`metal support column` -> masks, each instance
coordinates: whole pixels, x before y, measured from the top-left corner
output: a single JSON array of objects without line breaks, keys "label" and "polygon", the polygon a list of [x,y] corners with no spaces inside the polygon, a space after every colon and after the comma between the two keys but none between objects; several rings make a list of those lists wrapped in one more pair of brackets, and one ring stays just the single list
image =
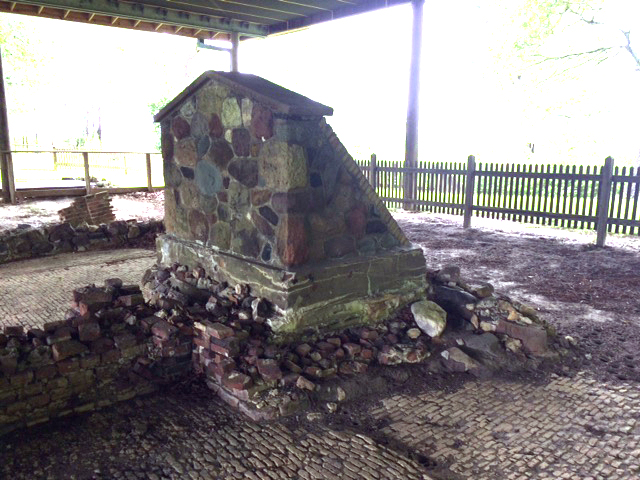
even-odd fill
[{"label": "metal support column", "polygon": [[15,188],[13,177],[13,171],[11,158],[11,154],[7,153],[10,149],[10,142],[6,101],[4,82],[4,76],[2,66],[2,54],[0,50],[0,171],[2,178],[2,190],[5,203],[15,203],[15,195],[11,195]]},{"label": "metal support column", "polygon": [[[406,131],[406,139],[405,168],[417,168],[418,162],[419,89],[420,79],[420,62],[422,38],[423,8],[424,0],[412,0],[413,13],[412,42],[409,87],[409,95],[407,112]],[[416,205],[411,201],[416,199],[415,184],[415,172],[405,172],[403,185],[404,191],[404,209],[412,209]]]},{"label": "metal support column", "polygon": [[239,32],[231,32],[231,41],[232,45],[231,52],[231,72],[238,72],[238,60],[239,38]]}]

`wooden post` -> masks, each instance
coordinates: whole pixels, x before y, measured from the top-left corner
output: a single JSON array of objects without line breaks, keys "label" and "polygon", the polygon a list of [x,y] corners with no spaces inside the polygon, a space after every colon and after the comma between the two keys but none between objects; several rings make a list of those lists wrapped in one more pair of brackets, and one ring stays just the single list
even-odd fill
[{"label": "wooden post", "polygon": [[146,157],[146,161],[147,183],[147,188],[148,192],[153,192],[152,181],[151,159],[151,154],[147,152]]},{"label": "wooden post", "polygon": [[[17,200],[16,193],[14,173],[11,153],[5,153],[1,155],[6,159],[4,160],[6,167],[6,172],[9,189],[8,200],[12,204],[16,204]],[[4,179],[4,173],[3,176]]]},{"label": "wooden post", "polygon": [[239,38],[239,32],[231,32],[231,41],[232,45],[231,52],[231,72],[238,72],[238,60]]},{"label": "wooden post", "polygon": [[473,208],[473,199],[474,193],[476,164],[474,155],[469,155],[468,160],[466,179],[465,198],[464,215],[463,228],[469,228],[471,224],[471,220]]},{"label": "wooden post", "polygon": [[85,177],[86,195],[89,195],[91,192],[90,174],[89,169],[89,152],[84,151],[86,152],[82,152],[83,156],[84,164]]},{"label": "wooden post", "polygon": [[[409,95],[407,112],[406,131],[406,148],[404,168],[416,168],[418,159],[418,123],[419,101],[420,67],[420,59],[422,39],[423,7],[425,0],[412,0],[413,12],[412,41],[409,87]],[[415,173],[405,171],[403,184],[404,192],[404,209],[410,209],[415,206],[412,201],[416,198],[415,193]]]},{"label": "wooden post", "polygon": [[376,154],[372,154],[371,157],[369,171],[370,169],[370,182],[375,192],[377,189],[377,159]]},{"label": "wooden post", "polygon": [[9,134],[8,119],[5,90],[4,85],[4,76],[2,66],[2,55],[0,50],[0,173],[2,177],[2,187],[3,197],[5,202],[15,203],[15,184],[13,174],[12,159],[10,153],[4,153],[10,151],[11,147]]},{"label": "wooden post", "polygon": [[596,227],[597,231],[597,236],[596,245],[599,247],[604,247],[606,239],[608,222],[609,206],[610,201],[614,161],[612,157],[607,157],[604,165],[601,171],[601,176],[599,184]]}]

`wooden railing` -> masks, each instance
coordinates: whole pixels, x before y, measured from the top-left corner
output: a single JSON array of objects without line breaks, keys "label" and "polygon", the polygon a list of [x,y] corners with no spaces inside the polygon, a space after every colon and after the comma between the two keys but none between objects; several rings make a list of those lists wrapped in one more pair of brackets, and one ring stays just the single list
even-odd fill
[{"label": "wooden railing", "polygon": [[[370,160],[357,161],[365,175],[388,207],[460,215],[464,215],[463,226],[468,229],[474,216],[581,229],[594,229],[597,233],[597,245],[604,246],[607,232],[618,233],[640,234],[640,169],[614,167],[614,160],[609,156],[602,167],[550,165],[477,164],[471,155],[465,163],[419,162],[417,168],[404,168],[400,162],[379,161],[374,154]],[[403,187],[405,181],[412,182],[414,195],[407,195]]]},{"label": "wooden railing", "polygon": [[58,181],[64,175],[84,179],[83,195],[90,193],[94,188],[91,181],[92,176],[100,177],[105,176],[130,184],[124,188],[109,188],[113,191],[138,190],[146,189],[151,192],[154,188],[153,173],[162,181],[162,169],[157,167],[152,171],[152,159],[160,161],[160,154],[147,152],[116,152],[65,150],[55,149],[53,150],[17,150],[2,152],[9,187],[8,192],[2,192],[6,202],[15,203],[17,196],[45,195],[50,196],[69,194],[69,188],[52,187],[36,188],[25,185],[37,178],[48,178],[40,181],[45,184],[56,176]]}]

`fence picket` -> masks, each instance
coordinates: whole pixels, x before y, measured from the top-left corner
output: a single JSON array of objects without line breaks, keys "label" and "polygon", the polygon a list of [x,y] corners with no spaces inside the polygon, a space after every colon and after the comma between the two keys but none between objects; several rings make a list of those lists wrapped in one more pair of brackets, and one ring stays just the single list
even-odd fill
[{"label": "fence picket", "polygon": [[[627,217],[621,217],[623,196],[626,183],[627,182],[621,181],[617,183],[619,183],[619,189],[614,190],[614,199],[616,194],[618,197],[618,205],[615,219],[616,218],[623,219]],[[626,176],[626,167],[623,167],[621,175],[624,177]],[[620,224],[616,224],[615,232],[618,233],[619,231]],[[622,227],[623,233],[626,232],[626,225]],[[618,167],[615,167],[616,175],[618,171]]]},{"label": "fence picket", "polygon": [[[608,218],[615,218],[614,213],[615,212],[616,196],[618,187],[618,183],[614,176],[618,174],[618,166],[612,168],[611,177],[611,181],[609,199],[609,207],[607,215]],[[611,233],[615,228],[617,233],[618,224],[615,224],[607,222],[607,231]]]},{"label": "fence picket", "polygon": [[[473,214],[480,217],[557,226],[564,228],[596,229],[598,233],[598,245],[603,245],[607,232],[640,235],[640,221],[638,217],[640,201],[640,168],[614,167],[612,159],[607,158],[606,168],[560,165],[525,165],[505,163],[480,163],[471,165],[471,156],[467,163],[444,161],[418,161],[412,169],[407,171],[400,162],[379,160],[372,156],[371,160],[355,161],[361,171],[376,188],[386,205],[391,208],[405,208],[409,206],[415,210],[464,216],[464,226],[469,225]],[[412,198],[404,198],[404,177],[408,172],[412,173],[414,193]]]},{"label": "fence picket", "polygon": [[[635,221],[638,221],[638,206],[640,194],[640,167],[636,167],[636,171],[634,187],[634,196],[632,212],[631,218]],[[637,229],[638,235],[640,235],[640,224],[637,224],[635,228]],[[633,180],[633,167],[630,176]],[[633,230],[630,232],[633,233]]]},{"label": "fence picket", "polygon": [[[631,177],[631,172],[633,171],[633,167],[630,167],[629,181],[626,182],[622,185],[626,185],[626,200],[624,204],[625,208],[624,216],[621,218],[629,219],[629,211],[631,200],[631,192],[632,188]],[[622,233],[625,234],[627,233],[627,227],[626,223],[623,227]],[[624,177],[625,175],[626,166],[622,171]],[[620,197],[622,201],[622,191]],[[630,225],[630,231],[632,228]],[[620,208],[619,211],[620,213]]]}]

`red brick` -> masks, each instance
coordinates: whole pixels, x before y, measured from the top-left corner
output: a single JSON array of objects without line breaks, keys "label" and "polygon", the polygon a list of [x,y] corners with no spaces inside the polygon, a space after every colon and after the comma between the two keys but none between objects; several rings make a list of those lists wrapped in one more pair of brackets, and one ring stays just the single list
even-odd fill
[{"label": "red brick", "polygon": [[231,359],[225,358],[220,363],[212,362],[208,364],[207,371],[213,375],[219,377],[223,376],[234,371],[236,367],[235,361]]},{"label": "red brick", "polygon": [[348,355],[353,356],[357,355],[358,354],[362,351],[362,347],[360,345],[352,343],[346,343],[343,348],[344,348]]},{"label": "red brick", "polygon": [[114,343],[116,347],[120,350],[135,346],[136,344],[136,338],[134,334],[128,333],[122,333],[124,334],[117,335],[113,337]]},{"label": "red brick", "polygon": [[373,359],[374,355],[374,354],[373,350],[369,349],[362,349],[362,350],[360,353],[359,358],[367,361]]},{"label": "red brick", "polygon": [[106,352],[101,355],[101,363],[105,364],[118,362],[117,361],[121,358],[121,355],[119,351],[115,349]]},{"label": "red brick", "polygon": [[31,397],[28,401],[28,402],[32,407],[37,408],[43,407],[49,403],[51,399],[49,395],[47,394],[43,394],[35,397]]},{"label": "red brick", "polygon": [[367,340],[376,340],[379,336],[378,332],[376,330],[366,329],[368,328],[363,328],[360,335],[361,338]]},{"label": "red brick", "polygon": [[21,372],[17,373],[10,377],[10,382],[12,386],[17,387],[23,387],[31,382],[34,378],[34,374],[32,370],[26,370]]},{"label": "red brick", "polygon": [[144,304],[144,297],[140,294],[134,294],[130,295],[125,295],[118,297],[117,301],[118,305],[130,307],[139,305]]},{"label": "red brick", "polygon": [[58,372],[63,375],[77,371],[80,367],[80,363],[78,358],[68,358],[68,359],[61,361],[57,363]]},{"label": "red brick", "polygon": [[207,326],[207,333],[216,339],[223,339],[234,336],[234,330],[226,325],[217,322]]},{"label": "red brick", "polygon": [[40,368],[35,372],[36,378],[36,380],[48,379],[53,377],[58,373],[58,369],[53,365],[47,365],[47,366]]},{"label": "red brick", "polygon": [[155,322],[151,329],[152,334],[157,337],[163,340],[169,339],[171,335],[175,334],[178,330],[177,328],[165,320],[160,320]]},{"label": "red brick", "polygon": [[73,340],[69,340],[54,344],[52,347],[53,357],[55,361],[60,361],[67,358],[87,352],[88,348],[83,344],[77,341]]},{"label": "red brick", "polygon": [[283,375],[281,370],[277,361],[272,359],[258,359],[256,364],[258,371],[265,381],[269,382],[274,381],[281,379]]},{"label": "red brick", "polygon": [[328,342],[326,342],[320,341],[322,342],[318,342],[316,346],[318,350],[319,350],[324,353],[326,353],[333,352],[336,348],[336,346]]},{"label": "red brick", "polygon": [[312,347],[306,343],[302,343],[304,344],[301,344],[296,347],[296,351],[301,357],[305,357],[306,356],[312,351]]},{"label": "red brick", "polygon": [[78,325],[78,333],[80,341],[85,342],[97,340],[100,336],[101,331],[98,322],[93,321],[89,321]]},{"label": "red brick", "polygon": [[210,342],[208,339],[204,339],[199,337],[194,337],[193,342],[196,346],[207,349],[210,348]]},{"label": "red brick", "polygon": [[0,372],[6,375],[11,375],[16,371],[17,367],[17,357],[8,354],[6,355],[0,355]]},{"label": "red brick", "polygon": [[241,373],[234,371],[223,376],[222,382],[225,387],[230,388],[237,390],[245,390],[251,387],[252,383],[253,383],[251,377]]},{"label": "red brick", "polygon": [[100,363],[100,355],[96,354],[90,354],[83,356],[80,360],[80,365],[82,369],[92,369],[99,365]]},{"label": "red brick", "polygon": [[304,373],[314,378],[321,378],[322,376],[322,369],[319,367],[313,366],[309,366],[304,369]]},{"label": "red brick", "polygon": [[58,327],[53,334],[47,336],[47,344],[50,345],[66,341],[71,340],[73,331],[71,327],[66,325]]},{"label": "red brick", "polygon": [[233,337],[229,337],[221,340],[214,338],[212,338],[210,346],[211,350],[217,353],[226,357],[233,357],[239,354],[239,342],[237,338]]},{"label": "red brick", "polygon": [[43,328],[45,332],[53,332],[58,328],[62,326],[67,324],[67,321],[63,320],[59,320],[61,321],[48,322],[44,324]]},{"label": "red brick", "polygon": [[107,338],[103,337],[96,340],[91,344],[91,351],[97,354],[101,354],[111,350],[114,348],[114,343],[112,339]]},{"label": "red brick", "polygon": [[24,335],[24,328],[21,326],[6,326],[4,329],[4,334],[9,337],[20,337]]}]

